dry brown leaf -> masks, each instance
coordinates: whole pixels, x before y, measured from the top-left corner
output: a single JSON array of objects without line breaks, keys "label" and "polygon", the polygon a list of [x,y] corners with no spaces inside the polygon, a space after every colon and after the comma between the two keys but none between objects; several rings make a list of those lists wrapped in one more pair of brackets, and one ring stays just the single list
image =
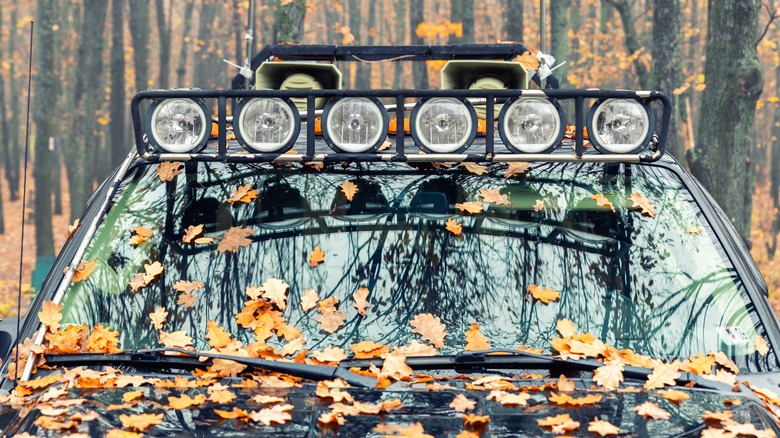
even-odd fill
[{"label": "dry brown leaf", "polygon": [[589,423],[588,427],[588,431],[592,432],[601,436],[616,435],[620,433],[620,428],[611,424],[607,421],[597,419],[599,418],[594,418],[594,420]]},{"label": "dry brown leaf", "polygon": [[379,377],[391,378],[395,380],[401,380],[410,376],[414,372],[406,363],[406,356],[393,353],[387,353],[385,358]]},{"label": "dry brown leaf", "polygon": [[190,243],[201,235],[204,231],[204,224],[194,225],[196,226],[190,225],[185,231],[185,233],[182,238],[182,243]]},{"label": "dry brown leaf", "polygon": [[592,199],[595,200],[597,205],[602,207],[606,207],[610,208],[613,212],[615,211],[615,207],[614,206],[603,194],[598,193],[594,195],[593,195]]},{"label": "dry brown leaf", "polygon": [[461,163],[461,165],[469,172],[480,176],[486,173],[487,171],[487,167],[474,163],[469,162]]},{"label": "dry brown leaf", "polygon": [[765,356],[768,354],[769,348],[768,344],[766,340],[763,336],[757,336],[754,341],[754,345],[756,350],[761,356]]},{"label": "dry brown leaf", "polygon": [[69,240],[75,233],[78,229],[80,225],[80,220],[78,217],[71,226],[69,224],[66,236],[66,240]]},{"label": "dry brown leaf", "polygon": [[551,288],[543,288],[538,285],[528,285],[528,291],[532,296],[533,298],[541,301],[545,304],[547,304],[551,301],[557,301],[558,297],[560,296],[560,292],[556,292]]},{"label": "dry brown leaf", "polygon": [[213,409],[214,413],[218,415],[220,418],[225,419],[249,418],[249,412],[245,410],[241,409],[237,407],[233,407],[232,411],[226,411],[217,409]]},{"label": "dry brown leaf", "polygon": [[134,414],[129,415],[121,414],[119,418],[123,428],[141,431],[143,431],[161,423],[163,419],[163,414]]},{"label": "dry brown leaf", "polygon": [[523,162],[507,162],[508,167],[504,174],[504,178],[509,178],[513,176],[519,175],[523,175],[529,171],[533,167],[529,163]]},{"label": "dry brown leaf", "polygon": [[141,243],[146,241],[153,236],[153,230],[146,227],[140,226],[134,228],[130,230],[132,236],[129,242],[130,246],[137,247]]},{"label": "dry brown leaf", "polygon": [[126,403],[128,403],[144,396],[145,391],[144,389],[140,389],[138,390],[126,392],[122,395],[122,400]]},{"label": "dry brown leaf", "polygon": [[661,390],[657,392],[667,400],[674,403],[679,403],[686,400],[690,398],[689,394],[683,391],[672,389],[667,390]]},{"label": "dry brown leaf", "polygon": [[315,267],[326,260],[324,259],[325,253],[321,250],[319,246],[317,246],[311,251],[309,261],[311,269]]},{"label": "dry brown leaf", "polygon": [[675,386],[675,380],[681,376],[679,372],[676,364],[662,364],[655,367],[653,373],[649,374],[647,382],[643,385],[645,389],[657,389],[667,385],[670,386]]},{"label": "dry brown leaf", "polygon": [[430,342],[435,348],[440,349],[444,347],[444,339],[447,334],[445,330],[446,326],[442,324],[440,318],[429,314],[417,314],[410,322],[413,328],[412,332],[421,335],[422,340]]},{"label": "dry brown leaf", "polygon": [[40,313],[38,311],[38,316],[42,324],[48,328],[51,332],[55,332],[59,329],[60,325],[59,323],[62,318],[61,310],[64,306],[55,304],[52,300],[48,300],[43,302]]},{"label": "dry brown leaf", "polygon": [[158,261],[156,261],[151,264],[144,264],[144,279],[147,285],[154,281],[164,270],[164,266]]},{"label": "dry brown leaf", "polygon": [[740,373],[739,367],[721,351],[715,351],[713,350],[708,353],[713,356],[717,364],[729,369],[731,371],[736,374]]},{"label": "dry brown leaf", "polygon": [[174,396],[169,396],[167,400],[170,408],[176,410],[181,410],[188,409],[194,406],[196,407],[204,403],[207,399],[205,394],[197,394],[196,396],[192,397],[186,394],[182,394],[182,395],[178,397]]},{"label": "dry brown leaf", "polygon": [[322,314],[317,320],[320,325],[320,330],[330,333],[333,333],[343,326],[346,319],[346,315],[342,312],[334,311],[330,311]]},{"label": "dry brown leaf", "polygon": [[632,202],[632,209],[640,211],[641,214],[651,217],[655,217],[655,207],[646,197],[639,193],[634,193],[629,196],[629,198]]},{"label": "dry brown leaf", "polygon": [[373,431],[383,435],[383,437],[403,437],[426,438],[434,438],[432,435],[426,434],[421,423],[417,422],[418,423],[412,423],[407,426],[403,426],[398,424],[383,424],[381,423],[374,427]]},{"label": "dry brown leaf", "polygon": [[462,394],[458,394],[448,406],[458,412],[462,413],[475,408],[476,406],[476,402],[469,399]]},{"label": "dry brown leaf", "polygon": [[479,196],[482,197],[485,203],[493,203],[497,205],[511,205],[506,194],[501,194],[499,189],[493,188],[484,188],[479,191]]},{"label": "dry brown leaf", "polygon": [[284,356],[292,355],[303,349],[304,344],[306,339],[300,336],[287,342],[282,349],[280,353]]},{"label": "dry brown leaf", "polygon": [[268,299],[273,303],[281,310],[286,310],[287,291],[289,290],[289,285],[280,279],[274,278],[267,278],[261,287],[263,292],[262,296]]},{"label": "dry brown leaf", "polygon": [[594,372],[593,380],[595,381],[601,386],[609,390],[613,390],[617,388],[623,380],[623,375],[624,365],[620,357],[605,361],[603,366],[597,368]]},{"label": "dry brown leaf", "polygon": [[708,374],[712,374],[712,369],[715,363],[715,357],[708,355],[704,356],[699,352],[696,357],[691,357],[685,364],[684,370],[693,372],[699,375]]},{"label": "dry brown leaf", "polygon": [[473,351],[476,350],[486,350],[491,348],[489,343],[489,339],[483,335],[479,331],[479,327],[478,323],[472,323],[469,330],[466,332],[465,336],[467,343],[465,350]]},{"label": "dry brown leaf", "polygon": [[244,203],[250,203],[257,198],[257,190],[252,189],[248,183],[247,185],[241,186],[234,190],[231,197],[226,201],[233,205]]},{"label": "dry brown leaf", "polygon": [[172,348],[190,348],[192,345],[192,338],[187,335],[185,331],[176,331],[169,333],[164,332],[160,330],[160,337],[158,340],[159,343]]},{"label": "dry brown leaf", "polygon": [[217,250],[219,253],[223,253],[227,251],[234,253],[236,253],[240,247],[248,247],[253,242],[248,238],[254,234],[254,230],[250,227],[245,228],[240,226],[228,229],[224,236],[217,246]]},{"label": "dry brown leaf", "polygon": [[474,428],[478,429],[483,428],[489,423],[490,417],[486,415],[481,416],[474,414],[465,414],[463,417],[465,427]]},{"label": "dry brown leaf", "polygon": [[486,399],[499,402],[504,406],[526,406],[527,402],[530,398],[530,394],[524,392],[514,393],[510,393],[505,391],[499,390],[492,390]]},{"label": "dry brown leaf", "polygon": [[553,433],[564,433],[567,431],[575,430],[579,427],[580,423],[573,420],[569,414],[559,414],[559,415],[547,417],[536,421],[540,427],[548,427],[553,428]]},{"label": "dry brown leaf", "polygon": [[359,359],[365,359],[383,356],[382,355],[389,352],[390,348],[389,346],[371,341],[364,341],[354,344],[350,348],[354,354],[354,358]]},{"label": "dry brown leaf", "polygon": [[111,330],[102,326],[102,324],[97,324],[92,330],[92,332],[86,342],[86,348],[88,353],[118,353],[122,350],[119,347],[119,331],[111,331]]},{"label": "dry brown leaf", "polygon": [[189,308],[196,304],[198,300],[193,294],[189,293],[183,293],[179,295],[177,300],[177,304],[182,306],[186,308]]},{"label": "dry brown leaf", "polygon": [[458,210],[465,211],[469,213],[476,214],[483,212],[483,203],[479,201],[471,201],[473,202],[456,203],[455,206]]},{"label": "dry brown leaf", "polygon": [[357,311],[359,315],[364,316],[366,315],[366,310],[370,305],[367,300],[369,291],[366,287],[361,286],[352,296],[355,302],[353,306]]},{"label": "dry brown leaf", "polygon": [[318,293],[314,290],[310,289],[306,289],[304,295],[301,299],[301,304],[303,312],[307,312],[316,306],[319,299]]},{"label": "dry brown leaf", "polygon": [[181,174],[181,169],[182,163],[173,161],[166,161],[159,164],[156,170],[158,176],[161,182],[169,182],[174,180],[175,176]]},{"label": "dry brown leaf", "polygon": [[228,390],[218,390],[210,393],[208,400],[211,402],[219,404],[227,404],[232,402],[236,397],[234,393]]},{"label": "dry brown leaf", "polygon": [[561,374],[557,383],[558,390],[562,392],[573,392],[575,389],[575,385],[574,381],[568,380],[565,375]]},{"label": "dry brown leaf", "polygon": [[552,402],[558,405],[567,406],[582,406],[587,405],[594,404],[602,400],[602,394],[589,394],[582,397],[578,397],[576,398],[564,393],[557,393],[551,392],[551,396],[547,399]]},{"label": "dry brown leaf", "polygon": [[640,405],[635,407],[634,410],[640,415],[648,418],[657,419],[670,419],[670,413],[663,409],[661,409],[657,403],[653,403],[648,401]]},{"label": "dry brown leaf", "polygon": [[94,260],[90,262],[81,262],[78,266],[72,278],[72,282],[75,283],[86,280],[90,275],[93,271],[97,264],[97,260]]},{"label": "dry brown leaf", "polygon": [[540,199],[537,199],[534,204],[533,209],[534,207],[534,211],[538,212],[542,211],[545,207],[544,201]]},{"label": "dry brown leaf", "polygon": [[354,197],[359,190],[356,184],[350,181],[346,181],[340,186],[343,193],[348,201],[352,201]]},{"label": "dry brown leaf", "polygon": [[230,333],[225,331],[223,327],[219,325],[213,320],[209,320],[207,323],[207,330],[206,337],[209,341],[209,346],[213,348],[218,349],[225,347],[232,342],[231,335]]},{"label": "dry brown leaf", "polygon": [[513,61],[520,63],[526,70],[530,71],[534,71],[538,70],[540,66],[540,62],[538,58],[534,54],[529,51],[515,57]]},{"label": "dry brown leaf", "polygon": [[455,235],[461,235],[462,231],[462,225],[455,220],[453,219],[449,219],[446,221],[446,225],[445,230],[449,231]]},{"label": "dry brown leaf", "polygon": [[436,349],[430,345],[421,343],[416,340],[412,340],[408,346],[397,347],[393,352],[400,355],[409,356],[429,356],[436,355],[437,353]]},{"label": "dry brown leaf", "polygon": [[339,347],[327,347],[320,351],[315,351],[308,356],[320,362],[339,362],[346,359],[348,357],[343,349]]},{"label": "dry brown leaf", "polygon": [[563,338],[570,338],[576,333],[577,327],[570,319],[565,318],[558,321],[556,325],[557,330]]},{"label": "dry brown leaf", "polygon": [[192,293],[205,286],[205,283],[197,281],[190,281],[180,280],[173,285],[173,289],[178,292],[183,293]]}]

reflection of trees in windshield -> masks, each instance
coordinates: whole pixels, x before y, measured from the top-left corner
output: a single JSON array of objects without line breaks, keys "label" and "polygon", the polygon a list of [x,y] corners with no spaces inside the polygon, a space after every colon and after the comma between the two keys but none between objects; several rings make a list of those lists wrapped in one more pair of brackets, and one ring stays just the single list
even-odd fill
[{"label": "reflection of trees in windshield", "polygon": [[[255,340],[252,331],[237,327],[235,316],[244,305],[246,286],[258,286],[268,277],[282,278],[291,285],[285,318],[306,336],[306,347],[344,346],[366,339],[399,346],[415,338],[408,321],[420,312],[440,316],[448,328],[446,352],[464,347],[464,333],[474,321],[495,347],[513,347],[523,344],[549,348],[556,321],[564,316],[608,343],[651,355],[684,357],[711,349],[730,350],[718,338],[717,327],[732,325],[754,333],[755,314],[747,309],[732,269],[711,237],[687,235],[681,230],[690,225],[707,226],[680,183],[660,168],[634,166],[542,164],[520,179],[478,177],[453,169],[432,174],[381,167],[369,174],[353,170],[321,172],[256,165],[187,163],[185,173],[172,183],[161,184],[149,170],[130,185],[111,212],[87,256],[102,261],[89,281],[72,287],[65,300],[71,321],[105,322],[123,332],[124,348],[152,346],[157,335],[148,322],[148,314],[163,305],[170,314],[164,330],[186,330],[203,349],[206,321],[213,319],[246,343]],[[215,252],[216,244],[195,246],[180,243],[184,228],[204,223],[207,236],[218,238],[232,225],[255,228],[254,243],[236,254]],[[318,330],[318,311],[301,312],[300,299],[306,289],[317,289],[321,299],[336,295],[342,302],[338,309],[347,314],[346,325],[330,336]],[[488,205],[484,214],[468,215],[455,211],[454,203],[477,200],[480,188],[501,188],[513,206]],[[147,263],[162,259],[166,270],[159,280],[134,295],[127,287],[128,279]],[[177,304],[172,284],[182,279],[206,282],[192,309]],[[641,192],[656,205],[657,216],[650,219],[630,210],[629,193]],[[250,204],[232,206],[225,202],[235,188],[246,183],[258,190],[258,199]],[[532,283],[562,291],[559,301],[544,305],[525,293]],[[127,245],[128,229],[141,225],[155,229],[155,237],[135,249]],[[352,306],[352,294],[361,285],[370,289],[368,316],[360,317]],[[325,252],[325,263],[313,269],[307,265],[308,254],[317,245]],[[347,201],[338,186],[349,179],[360,189],[353,201]],[[463,236],[454,236],[443,228],[446,219],[455,217],[463,224]],[[615,204],[616,212],[596,205],[591,196],[601,192]],[[538,198],[546,207],[538,213],[531,208]]]}]

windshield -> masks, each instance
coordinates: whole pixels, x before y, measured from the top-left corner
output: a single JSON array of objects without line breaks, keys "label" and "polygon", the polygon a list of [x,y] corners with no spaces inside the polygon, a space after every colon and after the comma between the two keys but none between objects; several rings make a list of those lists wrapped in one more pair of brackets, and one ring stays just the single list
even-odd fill
[{"label": "windshield", "polygon": [[[442,355],[462,350],[474,322],[493,348],[516,348],[523,345],[554,352],[549,341],[557,336],[556,321],[568,317],[583,331],[621,349],[672,360],[721,349],[745,370],[770,368],[767,358],[754,353],[753,338],[765,333],[736,273],[689,192],[672,172],[658,166],[587,164],[536,164],[524,175],[505,175],[506,165],[492,165],[486,175],[474,175],[461,166],[429,170],[389,164],[333,166],[321,171],[307,167],[187,162],[173,182],[162,183],[153,164],[135,166],[83,258],[97,263],[88,279],[70,285],[63,302],[63,323],[103,324],[119,331],[122,349],[157,348],[159,335],[148,315],[163,306],[168,313],[163,331],[183,330],[193,338],[194,348],[208,349],[207,322],[213,320],[245,345],[258,340],[281,350],[287,342],[236,315],[257,310],[244,305],[268,279],[279,279],[289,285],[284,310],[273,314],[303,335],[302,349],[319,350],[333,346],[344,348],[366,340],[400,347],[420,338],[411,323],[417,314],[432,314],[447,326]],[[484,200],[478,192],[496,188],[510,203],[479,203],[485,210],[474,214],[458,209],[454,204]],[[248,240],[226,251],[225,237],[233,227],[245,227]],[[630,195],[639,192],[654,206],[654,217],[633,208]],[[250,202],[227,202],[237,188],[247,185],[258,193]],[[545,304],[528,292],[538,286],[561,294]],[[164,269],[154,280],[143,282],[144,265],[159,262]],[[320,301],[335,296],[339,301],[305,310],[301,301],[311,300],[313,290]],[[203,224],[202,240],[182,242],[187,228]],[[204,283],[199,289],[183,293],[173,286],[182,280]],[[153,231],[145,242],[130,231],[141,226]],[[353,182],[358,192],[348,201],[341,186]],[[449,219],[463,226],[459,236],[446,228]],[[309,260],[316,247],[325,254],[319,265]],[[368,307],[354,305],[366,294]],[[327,322],[334,310],[344,315]]]}]

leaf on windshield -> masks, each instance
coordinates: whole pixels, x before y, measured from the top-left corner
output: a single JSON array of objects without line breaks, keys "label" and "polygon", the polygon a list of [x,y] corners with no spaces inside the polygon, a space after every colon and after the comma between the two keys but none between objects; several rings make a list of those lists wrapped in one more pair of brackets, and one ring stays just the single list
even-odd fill
[{"label": "leaf on windshield", "polygon": [[385,357],[379,377],[384,377],[391,378],[395,380],[402,380],[409,377],[414,372],[406,363],[406,356],[393,353],[388,353]]},{"label": "leaf on windshield", "polygon": [[192,293],[205,286],[205,283],[197,281],[189,281],[181,280],[174,283],[173,288],[175,291],[183,293]]},{"label": "leaf on windshield", "polygon": [[664,409],[660,408],[658,403],[653,403],[648,401],[634,408],[638,415],[653,419],[670,419],[670,413]]},{"label": "leaf on windshield", "polygon": [[149,428],[162,423],[164,415],[162,414],[133,414],[129,415],[121,414],[119,417],[120,422],[122,423],[122,427],[133,430],[142,431],[149,429]]},{"label": "leaf on windshield", "polygon": [[72,278],[72,282],[75,283],[86,280],[90,275],[93,271],[97,264],[97,259],[90,262],[81,262],[78,266]]},{"label": "leaf on windshield", "polygon": [[348,201],[352,201],[354,197],[359,190],[356,184],[350,181],[346,181],[340,186],[343,193]]},{"label": "leaf on windshield", "polygon": [[738,366],[721,351],[715,351],[713,350],[708,353],[712,355],[716,362],[720,365],[732,371],[733,373],[738,374],[740,371]]},{"label": "leaf on windshield", "polygon": [[421,343],[416,340],[412,340],[408,346],[396,347],[393,352],[400,355],[409,356],[429,356],[436,355],[437,353],[436,349],[430,345]]},{"label": "leaf on windshield", "polygon": [[40,313],[38,311],[38,316],[42,324],[48,328],[51,332],[55,332],[59,329],[60,325],[59,323],[62,318],[61,310],[64,306],[55,304],[51,299],[43,302]]},{"label": "leaf on windshield", "polygon": [[191,243],[200,236],[201,236],[204,231],[204,224],[200,224],[198,225],[191,225],[186,229],[184,234],[182,238],[182,243]]},{"label": "leaf on windshield", "polygon": [[593,380],[606,389],[613,390],[617,388],[624,379],[623,373],[624,365],[620,357],[605,361],[603,366],[597,368],[594,372]]},{"label": "leaf on windshield", "polygon": [[569,414],[559,414],[559,415],[547,417],[536,421],[540,427],[548,427],[552,428],[552,432],[556,434],[563,434],[569,431],[575,430],[580,427],[580,423],[572,419]]},{"label": "leaf on windshield", "polygon": [[456,203],[455,206],[459,211],[465,211],[469,213],[476,214],[483,212],[483,203],[479,201],[470,201],[472,202]]},{"label": "leaf on windshield", "polygon": [[157,342],[166,346],[166,347],[175,348],[192,348],[192,338],[186,334],[187,333],[181,330],[168,333],[160,331],[160,337]]},{"label": "leaf on windshield", "polygon": [[530,394],[523,392],[515,393],[511,393],[501,390],[492,390],[486,399],[496,401],[505,406],[526,406],[527,402],[530,398]]},{"label": "leaf on windshield", "polygon": [[576,333],[577,327],[570,319],[565,318],[560,320],[556,323],[556,328],[563,338],[570,338]]},{"label": "leaf on windshield", "polygon": [[504,174],[504,178],[508,178],[519,175],[523,175],[529,171],[532,167],[529,163],[523,162],[511,162],[507,163],[508,167]]},{"label": "leaf on windshield", "polygon": [[153,230],[146,227],[140,226],[134,228],[130,230],[131,236],[129,243],[131,246],[136,247],[140,244],[147,241],[151,237],[153,236]]},{"label": "leaf on windshield", "polygon": [[274,278],[267,278],[261,287],[263,297],[268,299],[273,303],[281,310],[286,310],[287,291],[289,290],[289,285],[280,279]]},{"label": "leaf on windshield", "polygon": [[538,212],[542,211],[545,207],[544,201],[541,199],[537,199],[534,204],[533,207],[534,211]]},{"label": "leaf on windshield", "polygon": [[156,261],[151,264],[144,264],[144,279],[147,285],[156,279],[164,270],[163,266],[160,262]]},{"label": "leaf on windshield", "polygon": [[173,161],[166,161],[159,164],[156,170],[158,176],[161,182],[169,182],[174,180],[175,176],[181,174],[181,169],[182,163]]},{"label": "leaf on windshield", "polygon": [[696,357],[692,357],[682,363],[679,368],[684,371],[691,371],[698,375],[710,374],[712,373],[712,369],[715,363],[715,358],[709,355],[704,356],[699,352]]},{"label": "leaf on windshield", "polygon": [[235,206],[236,204],[249,203],[256,199],[257,195],[257,190],[252,189],[252,188],[249,184],[242,186],[240,186],[233,191],[232,196],[227,199],[230,204]]},{"label": "leaf on windshield", "polygon": [[170,408],[176,410],[182,410],[187,409],[194,406],[196,407],[202,404],[206,401],[206,394],[197,394],[196,396],[192,397],[186,394],[182,394],[182,395],[178,397],[174,396],[169,396],[167,400]]},{"label": "leaf on windshield", "polygon": [[435,348],[440,349],[444,347],[444,339],[447,334],[445,330],[446,326],[441,321],[439,317],[428,314],[417,314],[410,322],[413,328],[412,332],[421,335],[422,340],[430,342]]},{"label": "leaf on windshield", "polygon": [[227,332],[219,325],[213,320],[209,320],[207,323],[207,332],[205,336],[209,341],[209,345],[213,348],[218,349],[223,348],[227,346],[233,341],[231,338],[232,335],[228,332]]},{"label": "leaf on windshield", "polygon": [[485,203],[493,203],[497,205],[511,205],[506,194],[501,194],[499,189],[493,188],[484,188],[479,191],[479,196],[482,197]]},{"label": "leaf on windshield", "polygon": [[657,392],[667,400],[673,403],[679,404],[681,402],[686,400],[691,397],[686,392],[678,390],[672,389],[667,390],[661,390]]},{"label": "leaf on windshield", "polygon": [[588,427],[588,431],[592,432],[601,436],[612,435],[616,435],[620,433],[620,428],[604,420],[600,420],[596,417],[594,420],[589,423]]},{"label": "leaf on windshield", "polygon": [[589,394],[582,397],[573,397],[568,394],[551,392],[551,396],[547,399],[555,404],[563,406],[582,406],[594,404],[602,400],[602,394]]},{"label": "leaf on windshield", "polygon": [[346,314],[336,311],[332,311],[323,313],[317,320],[320,325],[320,330],[324,331],[328,333],[333,333],[343,326],[346,319]]},{"label": "leaf on windshield", "polygon": [[325,253],[321,250],[319,246],[317,246],[311,251],[309,261],[311,269],[312,268],[316,267],[325,260]]},{"label": "leaf on windshield", "polygon": [[158,307],[155,311],[149,314],[150,319],[153,325],[156,330],[161,330],[168,315],[168,313],[164,307]]},{"label": "leaf on windshield", "polygon": [[319,299],[318,293],[314,290],[310,289],[306,289],[303,296],[301,299],[301,305],[303,312],[307,312],[316,306]]},{"label": "leaf on windshield", "polygon": [[368,288],[360,286],[352,296],[355,302],[353,306],[357,311],[359,315],[364,316],[366,315],[366,310],[370,305],[367,300],[369,293]]},{"label": "leaf on windshield", "polygon": [[452,409],[458,412],[462,413],[475,408],[476,406],[476,401],[471,400],[466,397],[462,394],[458,394],[449,405]]},{"label": "leaf on windshield", "polygon": [[308,356],[320,362],[326,363],[333,362],[340,362],[348,357],[343,349],[339,347],[327,347],[320,351],[315,351]]},{"label": "leaf on windshield", "polygon": [[644,383],[644,388],[648,390],[661,388],[665,386],[675,386],[675,379],[679,378],[681,375],[678,370],[677,364],[672,363],[670,364],[661,364],[655,367],[653,372],[648,376],[648,380]]},{"label": "leaf on windshield", "polygon": [[684,230],[685,233],[694,234],[701,234],[703,230],[699,227],[686,227]]},{"label": "leaf on windshield", "polygon": [[597,206],[606,207],[610,208],[613,212],[615,212],[615,208],[613,204],[602,194],[598,193],[593,195],[592,199],[596,201]]},{"label": "leaf on windshield", "polygon": [[754,345],[756,350],[761,356],[765,356],[768,354],[769,348],[769,347],[766,340],[763,336],[757,336],[754,341]]},{"label": "leaf on windshield", "polygon": [[294,354],[302,350],[306,339],[300,336],[287,342],[284,346],[281,351],[281,356],[289,356]]},{"label": "leaf on windshield", "polygon": [[488,167],[477,164],[477,163],[466,162],[460,164],[469,172],[480,176],[486,173],[487,172],[487,168]]},{"label": "leaf on windshield", "polygon": [[465,350],[473,351],[476,350],[486,350],[491,348],[489,343],[489,339],[483,335],[479,331],[479,323],[472,323],[469,330],[466,332],[465,336],[467,343]]},{"label": "leaf on windshield", "polygon": [[66,240],[69,240],[75,233],[78,229],[80,225],[80,220],[78,217],[71,226],[70,224],[67,229]]},{"label": "leaf on windshield", "polygon": [[87,351],[91,353],[117,353],[121,351],[119,348],[119,331],[111,331],[111,330],[102,326],[101,324],[97,324],[92,330],[91,335],[87,338],[86,347]]},{"label": "leaf on windshield", "polygon": [[240,247],[247,247],[253,242],[248,238],[254,234],[254,229],[247,227],[245,228],[240,226],[238,227],[230,227],[220,241],[217,247],[217,251],[220,253],[228,252],[236,253]]},{"label": "leaf on windshield", "polygon": [[176,303],[181,306],[186,307],[184,308],[189,308],[196,304],[198,300],[193,294],[189,293],[183,293],[179,295]]},{"label": "leaf on windshield", "polygon": [[538,285],[528,285],[528,291],[533,298],[547,304],[551,301],[557,301],[558,297],[560,296],[560,292],[556,292],[551,288],[543,288]]},{"label": "leaf on windshield", "polygon": [[455,220],[453,219],[449,219],[446,221],[446,225],[445,229],[455,235],[461,235],[462,231],[462,225]]},{"label": "leaf on windshield", "polygon": [[353,344],[350,348],[353,353],[355,359],[365,359],[379,357],[389,352],[390,351],[390,347],[386,345],[368,340]]},{"label": "leaf on windshield", "polygon": [[55,333],[46,333],[45,338],[48,342],[49,347],[46,351],[52,351],[58,354],[64,354],[79,353],[84,351],[83,345],[87,337],[88,329],[84,323],[80,325],[68,325],[67,327],[58,329]]},{"label": "leaf on windshield", "polygon": [[638,211],[643,215],[651,217],[655,217],[655,207],[646,197],[639,193],[632,193],[629,197],[633,204],[631,208]]}]

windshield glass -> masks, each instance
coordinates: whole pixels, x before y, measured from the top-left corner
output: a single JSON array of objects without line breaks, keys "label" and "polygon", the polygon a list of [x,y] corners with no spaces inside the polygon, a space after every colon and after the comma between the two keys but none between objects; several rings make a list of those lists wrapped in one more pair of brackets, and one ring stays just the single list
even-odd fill
[{"label": "windshield glass", "polygon": [[[740,280],[689,192],[675,175],[662,167],[594,164],[536,164],[524,175],[505,175],[507,165],[494,165],[481,177],[460,166],[447,169],[421,169],[389,164],[333,166],[321,171],[306,167],[201,162],[184,164],[181,175],[164,184],[151,163],[135,167],[88,248],[84,261],[98,261],[88,279],[70,285],[63,302],[63,323],[103,324],[119,331],[122,349],[157,348],[159,335],[148,316],[161,306],[169,312],[162,331],[184,330],[192,339],[195,348],[208,350],[207,321],[213,320],[243,343],[264,342],[281,350],[287,342],[265,330],[257,309],[244,304],[269,279],[280,279],[289,285],[284,311],[271,314],[303,334],[303,349],[320,350],[335,345],[349,351],[350,345],[367,340],[400,347],[419,339],[410,322],[424,312],[440,318],[447,330],[442,355],[464,349],[467,332],[475,322],[494,348],[516,348],[523,345],[554,352],[549,341],[557,336],[556,321],[568,317],[583,331],[616,347],[664,359],[685,358],[714,350],[726,351],[744,370],[770,367],[768,359],[755,353],[753,339],[764,332]],[[510,203],[479,203],[485,210],[474,214],[456,208],[455,204],[482,200],[480,190],[497,189]],[[305,312],[301,304],[309,289],[321,300],[338,297],[337,309],[326,303]],[[247,185],[258,193],[251,202],[227,202],[237,188]],[[654,207],[655,217],[632,207],[631,194],[641,193]],[[546,304],[528,292],[537,285],[561,294]],[[228,230],[235,227],[247,227],[244,244],[231,247]],[[204,230],[197,241],[182,243],[187,227],[202,225]],[[189,294],[175,290],[174,285],[182,280],[204,283]],[[161,263],[163,272],[144,282],[145,264]],[[310,255],[316,247],[324,253],[324,261],[311,268]],[[361,314],[354,304],[366,287],[368,305]],[[352,181],[358,192],[348,201],[341,185]],[[144,240],[130,231],[139,226],[152,230],[151,236]],[[463,226],[460,236],[446,229],[449,218]],[[609,203],[593,198],[600,193]]]}]

